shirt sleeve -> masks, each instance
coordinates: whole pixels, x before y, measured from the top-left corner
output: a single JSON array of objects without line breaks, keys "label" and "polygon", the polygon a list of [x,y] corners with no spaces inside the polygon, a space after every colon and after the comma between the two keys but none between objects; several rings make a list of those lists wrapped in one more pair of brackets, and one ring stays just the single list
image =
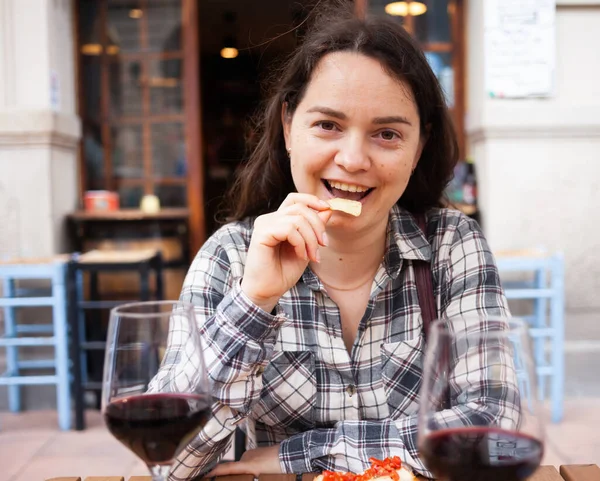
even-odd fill
[{"label": "shirt sleeve", "polygon": [[262,377],[255,375],[258,369],[265,366],[271,358],[278,330],[284,318],[269,314],[252,303],[242,291],[240,285],[241,278],[232,274],[232,256],[238,263],[240,258],[239,251],[246,249],[242,239],[235,243],[229,238],[225,241],[213,236],[205,244],[190,267],[179,299],[194,304],[195,317],[202,342],[204,368],[200,354],[185,340],[189,338],[183,323],[171,322],[166,352],[159,373],[153,380],[150,389],[157,391],[169,391],[184,392],[193,387],[204,369],[213,398],[212,417],[203,429],[183,451],[174,464],[171,475],[172,480],[188,479],[211,469],[231,445],[231,437],[236,427],[250,412],[252,404],[259,398],[262,387]]},{"label": "shirt sleeve", "polygon": [[[397,419],[340,421],[331,429],[318,429],[298,434],[282,442],[280,446],[280,460],[283,472],[294,473],[327,470],[361,472],[369,465],[369,457],[383,458],[396,455],[421,475],[432,477],[420,458],[417,444],[418,418],[416,414]],[[491,345],[485,343],[455,351],[450,378],[452,390],[450,407],[435,414],[432,422],[445,427],[469,426],[500,420],[501,425],[514,428],[520,417],[520,403],[515,371],[509,345],[495,343]],[[471,315],[470,320],[465,321],[464,329],[485,332],[490,326],[480,317],[508,315],[507,303],[503,293],[494,259],[483,235],[475,222],[465,217],[457,224],[449,250],[447,268],[440,287],[440,317],[445,318],[462,315]]]}]

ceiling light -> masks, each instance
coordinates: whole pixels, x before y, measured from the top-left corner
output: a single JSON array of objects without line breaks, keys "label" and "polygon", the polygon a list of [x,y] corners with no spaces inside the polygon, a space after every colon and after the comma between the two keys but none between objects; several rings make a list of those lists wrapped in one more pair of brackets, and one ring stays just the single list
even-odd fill
[{"label": "ceiling light", "polygon": [[427,12],[427,7],[425,3],[419,2],[410,2],[409,5],[409,11],[410,15],[414,16],[418,16],[423,14]]},{"label": "ceiling light", "polygon": [[220,52],[221,57],[227,59],[231,59],[236,58],[239,54],[237,47],[237,43],[235,37],[232,35],[228,35],[223,39],[222,48]]},{"label": "ceiling light", "polygon": [[237,57],[239,53],[237,48],[231,47],[226,47],[221,49],[220,53],[222,58],[228,59],[232,59]]},{"label": "ceiling light", "polygon": [[81,53],[85,55],[100,55],[102,52],[102,46],[99,44],[85,44],[81,46]]},{"label": "ceiling light", "polygon": [[390,15],[395,16],[405,16],[409,15],[414,16],[418,16],[423,14],[427,11],[427,7],[424,3],[415,1],[407,2],[403,1],[389,3],[385,7],[385,12]]},{"label": "ceiling light", "polygon": [[133,19],[140,19],[143,15],[143,11],[140,9],[131,9],[129,13],[129,17]]},{"label": "ceiling light", "polygon": [[[103,50],[102,45],[98,44],[85,44],[81,46],[81,53],[85,55],[97,56],[102,54]],[[106,53],[109,55],[117,55],[120,51],[120,46],[113,44],[106,47]]]}]

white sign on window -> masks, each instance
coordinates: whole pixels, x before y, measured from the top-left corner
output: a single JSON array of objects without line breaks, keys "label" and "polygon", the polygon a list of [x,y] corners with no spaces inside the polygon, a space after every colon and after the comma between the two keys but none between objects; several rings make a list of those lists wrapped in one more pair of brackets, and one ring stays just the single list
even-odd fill
[{"label": "white sign on window", "polygon": [[556,54],[555,49],[555,28],[556,6],[555,0],[485,0],[484,5],[485,36],[484,49],[485,88],[488,95],[494,98],[548,97],[554,95]]}]

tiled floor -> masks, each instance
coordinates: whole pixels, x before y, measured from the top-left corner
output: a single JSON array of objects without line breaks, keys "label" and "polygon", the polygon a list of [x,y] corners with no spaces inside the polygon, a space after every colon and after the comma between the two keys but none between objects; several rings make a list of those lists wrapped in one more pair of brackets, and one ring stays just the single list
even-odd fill
[{"label": "tiled floor", "polygon": [[[39,411],[16,415],[4,413],[0,414],[0,481],[37,481],[60,476],[94,476],[117,475],[127,476],[147,474],[145,466],[107,432],[98,413],[87,412],[88,429],[81,432],[59,432],[57,426],[55,411]],[[560,425],[546,425],[547,439],[547,450],[544,463],[555,465],[579,463],[600,463],[600,398],[579,398],[566,401],[565,418]]]},{"label": "tiled floor", "polygon": [[52,411],[38,411],[16,415],[4,413],[0,419],[1,424],[0,441],[0,464],[4,469],[0,470],[0,481],[41,481],[56,476],[125,475],[146,474],[145,466],[132,454],[109,434],[97,412],[87,412],[88,429],[80,432],[74,431],[58,432],[56,414]]}]

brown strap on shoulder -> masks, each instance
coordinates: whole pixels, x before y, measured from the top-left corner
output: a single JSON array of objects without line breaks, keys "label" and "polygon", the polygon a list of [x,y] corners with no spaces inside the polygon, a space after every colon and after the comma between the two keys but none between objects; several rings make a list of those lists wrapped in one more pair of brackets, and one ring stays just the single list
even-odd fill
[{"label": "brown strap on shoulder", "polygon": [[[437,311],[435,302],[435,298],[432,280],[431,264],[427,261],[415,260],[413,263],[419,304],[423,320],[424,335],[426,340],[428,333],[431,323],[437,318]],[[425,214],[417,214],[415,218],[416,222],[427,239],[427,223]]]},{"label": "brown strap on shoulder", "polygon": [[[423,321],[423,332],[425,341],[427,341],[430,326],[437,318],[437,312],[432,278],[431,261],[413,261],[418,298]],[[418,214],[415,218],[421,230],[427,239],[427,222],[424,214]],[[450,389],[448,386],[442,401],[441,409],[448,409],[452,407]]]}]

